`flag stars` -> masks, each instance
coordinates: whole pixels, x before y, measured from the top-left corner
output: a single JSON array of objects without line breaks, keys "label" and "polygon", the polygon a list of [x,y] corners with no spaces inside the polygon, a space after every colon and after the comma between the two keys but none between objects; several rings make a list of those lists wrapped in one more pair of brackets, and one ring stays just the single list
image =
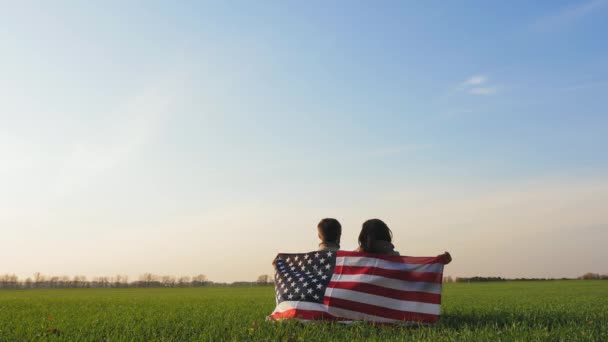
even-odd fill
[{"label": "flag stars", "polygon": [[278,303],[285,300],[322,302],[324,297],[323,293],[332,275],[330,271],[334,268],[335,258],[337,253],[334,251],[320,251],[307,254],[301,254],[283,255],[277,258],[275,265],[276,269],[275,276],[276,291]]}]

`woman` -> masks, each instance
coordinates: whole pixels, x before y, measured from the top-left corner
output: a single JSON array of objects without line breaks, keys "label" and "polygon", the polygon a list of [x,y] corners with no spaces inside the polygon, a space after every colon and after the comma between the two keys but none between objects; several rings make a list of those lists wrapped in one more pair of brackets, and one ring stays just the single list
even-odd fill
[{"label": "woman", "polygon": [[[394,249],[394,245],[391,243],[392,239],[392,233],[389,227],[384,222],[379,219],[371,219],[364,222],[358,239],[359,245],[357,251],[361,252],[378,254],[393,255],[401,255],[396,251]],[[441,255],[444,264],[449,264],[452,260],[451,256],[447,251]]]}]

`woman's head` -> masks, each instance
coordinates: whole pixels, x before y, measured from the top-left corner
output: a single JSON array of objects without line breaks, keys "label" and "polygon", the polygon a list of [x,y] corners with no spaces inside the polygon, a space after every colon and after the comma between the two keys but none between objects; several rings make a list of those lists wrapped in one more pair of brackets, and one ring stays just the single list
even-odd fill
[{"label": "woman's head", "polygon": [[376,241],[381,241],[392,242],[392,233],[388,226],[380,219],[371,219],[364,222],[358,239],[359,245],[363,251],[368,252],[373,252],[373,246]]}]

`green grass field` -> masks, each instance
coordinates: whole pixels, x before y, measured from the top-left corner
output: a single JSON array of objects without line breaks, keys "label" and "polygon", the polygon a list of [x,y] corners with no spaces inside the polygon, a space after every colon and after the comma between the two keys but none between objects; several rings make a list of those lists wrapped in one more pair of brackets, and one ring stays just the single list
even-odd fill
[{"label": "green grass field", "polygon": [[158,340],[162,341],[219,340],[277,340],[300,341],[333,340],[507,340],[587,340],[608,341],[608,281],[554,281],[548,282],[526,282],[447,284],[444,288],[441,320],[437,325],[429,327],[381,327],[364,324],[348,326],[327,323],[301,324],[294,322],[277,324],[265,322],[265,316],[274,309],[273,288],[267,287],[159,289],[67,289],[45,290],[0,290],[0,341],[40,340],[121,341]]}]

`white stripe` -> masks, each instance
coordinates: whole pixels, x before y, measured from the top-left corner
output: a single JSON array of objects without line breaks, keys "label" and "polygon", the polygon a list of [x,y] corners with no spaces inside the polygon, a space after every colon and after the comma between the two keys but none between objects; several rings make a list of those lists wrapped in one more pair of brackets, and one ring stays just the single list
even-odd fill
[{"label": "white stripe", "polygon": [[286,311],[293,309],[307,310],[318,311],[328,312],[328,309],[326,305],[318,303],[307,302],[303,301],[284,301],[277,305],[273,313],[278,313]]},{"label": "white stripe", "polygon": [[385,269],[421,272],[425,272],[442,273],[444,265],[439,263],[429,264],[409,264],[389,261],[377,258],[363,257],[354,257],[349,256],[345,257],[336,257],[336,265],[341,266],[370,267],[376,267]]},{"label": "white stripe", "polygon": [[440,305],[436,304],[410,301],[406,301],[355,291],[343,289],[328,288],[326,292],[326,296],[332,297],[329,299],[331,307],[331,298],[339,298],[357,302],[367,304],[403,311],[421,313],[435,315],[439,315],[440,311]]},{"label": "white stripe", "polygon": [[441,284],[435,283],[417,282],[413,282],[389,278],[373,275],[362,274],[356,275],[334,274],[331,279],[331,281],[340,282],[361,282],[403,291],[412,291],[441,294]]}]

